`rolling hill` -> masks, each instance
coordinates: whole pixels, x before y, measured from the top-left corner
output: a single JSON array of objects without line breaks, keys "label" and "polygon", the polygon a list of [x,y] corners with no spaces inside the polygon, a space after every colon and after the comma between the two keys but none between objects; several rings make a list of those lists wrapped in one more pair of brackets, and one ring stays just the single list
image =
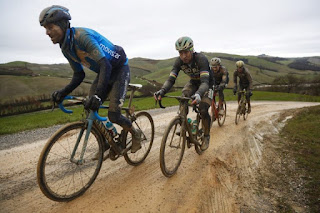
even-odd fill
[{"label": "rolling hill", "polygon": [[[36,96],[45,94],[48,95],[53,91],[61,88],[69,82],[72,75],[72,70],[69,64],[38,64],[19,61],[4,64],[0,64],[0,102],[27,96]],[[229,87],[233,87],[233,73],[235,69],[235,62],[238,60],[243,60],[250,72],[254,80],[254,85],[269,84],[278,78],[289,74],[297,77],[311,80],[319,76],[320,72],[320,56],[300,58],[287,58],[273,57],[265,55],[253,56],[246,56],[221,53],[211,53],[203,52],[208,58],[217,57],[221,58],[223,65],[228,69],[230,78]],[[139,83],[145,85],[151,82],[153,84],[162,85],[167,78],[174,62],[175,58],[163,60],[156,60],[144,58],[134,58],[129,60],[131,72],[131,83]],[[86,91],[90,88],[90,82],[95,78],[96,74],[85,68],[86,76],[86,82],[81,85],[77,90]],[[180,72],[175,86],[183,86],[189,78],[182,72]]]}]

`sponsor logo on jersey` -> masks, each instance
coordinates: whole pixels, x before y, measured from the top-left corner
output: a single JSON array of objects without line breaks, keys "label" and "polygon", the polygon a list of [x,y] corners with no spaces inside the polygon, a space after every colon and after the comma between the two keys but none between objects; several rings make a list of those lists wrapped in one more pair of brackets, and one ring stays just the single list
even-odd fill
[{"label": "sponsor logo on jersey", "polygon": [[101,43],[100,46],[103,50],[103,51],[107,53],[111,56],[117,59],[119,59],[120,56],[121,55],[116,52],[112,50],[110,50],[110,48]]}]

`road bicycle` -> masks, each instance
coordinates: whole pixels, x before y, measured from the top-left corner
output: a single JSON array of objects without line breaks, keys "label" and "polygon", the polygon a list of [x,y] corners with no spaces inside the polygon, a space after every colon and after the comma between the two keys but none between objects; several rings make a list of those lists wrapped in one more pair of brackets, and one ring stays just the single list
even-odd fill
[{"label": "road bicycle", "polygon": [[[123,156],[128,164],[135,166],[140,164],[145,160],[151,149],[154,137],[154,123],[150,114],[144,111],[135,113],[132,106],[133,93],[143,86],[129,83],[128,88],[131,92],[129,100],[128,107],[121,107],[125,111],[126,117],[130,119],[134,127],[138,128],[142,131],[141,138],[141,144],[142,148],[135,153],[131,153],[132,138],[132,134],[122,128],[120,135],[106,128],[104,122],[108,118],[99,116],[98,111],[85,110],[85,118],[81,121],[70,123],[61,128],[54,134],[51,137],[45,145],[40,155],[37,167],[37,180],[41,190],[45,196],[54,201],[64,202],[72,200],[82,195],[93,183],[99,173],[103,161],[109,159],[113,161]],[[74,101],[81,102],[84,106],[85,100],[67,95],[66,99],[70,99]],[[71,110],[64,108],[63,104],[59,104],[60,109],[67,113],[72,113]],[[108,106],[101,106],[102,109],[108,109]]]},{"label": "road bicycle", "polygon": [[[201,149],[201,146],[204,141],[204,133],[201,116],[200,114],[198,105],[190,105],[188,102],[192,99],[191,98],[176,96],[164,96],[164,97],[177,99],[180,103],[178,114],[170,121],[168,126],[165,131],[161,142],[160,153],[160,165],[162,173],[167,177],[170,177],[174,175],[178,169],[181,163],[184,154],[185,148],[185,144],[189,148],[194,145],[196,152],[200,155],[204,150]],[[189,106],[193,106],[192,107],[196,114],[196,119],[194,122],[190,122],[191,120],[187,118]],[[165,108],[161,103],[159,100],[159,104],[161,108]]]},{"label": "road bicycle", "polygon": [[239,94],[241,95],[240,102],[239,100],[237,111],[236,110],[235,124],[238,124],[241,116],[243,116],[243,119],[246,120],[248,116],[248,111],[247,102],[246,95],[247,97],[247,92],[244,88],[243,90],[238,92],[238,96]]},{"label": "road bicycle", "polygon": [[219,104],[217,104],[216,100],[216,96],[218,96],[218,91],[216,87],[214,85],[213,88],[209,90],[209,96],[212,100],[211,105],[210,115],[211,119],[211,127],[213,123],[216,119],[218,121],[218,125],[221,127],[224,123],[225,122],[227,109],[226,103],[224,100],[222,104],[223,104],[224,113],[223,114],[219,114],[219,110],[220,110]]}]

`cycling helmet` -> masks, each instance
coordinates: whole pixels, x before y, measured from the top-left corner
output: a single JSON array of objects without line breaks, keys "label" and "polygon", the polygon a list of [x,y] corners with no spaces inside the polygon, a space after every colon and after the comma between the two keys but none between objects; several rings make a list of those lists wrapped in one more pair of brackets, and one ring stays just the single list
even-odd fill
[{"label": "cycling helmet", "polygon": [[212,66],[216,66],[221,64],[221,62],[220,58],[215,58],[217,57],[213,58],[210,60],[210,65]]},{"label": "cycling helmet", "polygon": [[43,26],[49,23],[58,22],[62,20],[71,20],[71,17],[68,9],[62,6],[57,5],[53,5],[53,6],[43,9],[41,13],[40,12],[39,21],[41,26]]},{"label": "cycling helmet", "polygon": [[243,67],[244,66],[244,62],[240,60],[236,62],[236,66],[239,68]]},{"label": "cycling helmet", "polygon": [[181,37],[176,41],[175,46],[177,51],[187,50],[188,51],[192,51],[193,49],[193,40],[189,37],[188,37],[184,36],[186,37]]}]

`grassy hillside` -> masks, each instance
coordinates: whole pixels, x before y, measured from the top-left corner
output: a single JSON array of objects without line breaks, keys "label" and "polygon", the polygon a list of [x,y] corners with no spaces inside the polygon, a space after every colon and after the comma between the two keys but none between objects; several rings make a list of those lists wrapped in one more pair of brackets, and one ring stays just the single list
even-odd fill
[{"label": "grassy hillside", "polygon": [[[0,102],[25,96],[46,95],[50,94],[55,90],[61,88],[69,82],[73,72],[69,64],[37,64],[19,61],[4,64],[0,64],[0,83],[1,87],[0,94]],[[298,58],[288,58],[270,57],[265,55],[257,56],[245,56],[222,53],[209,53],[205,52],[206,57],[210,59],[213,57],[220,57],[224,66],[228,69],[230,78],[229,87],[233,87],[233,73],[235,69],[235,62],[238,60],[244,60],[253,78],[254,85],[269,84],[279,77],[290,74],[296,77],[302,77],[311,80],[320,75],[320,57]],[[158,85],[162,85],[168,77],[176,57],[164,60],[157,60],[142,58],[134,58],[129,60],[129,64],[131,71],[131,83],[138,83],[144,85],[148,84],[148,82],[152,82]],[[182,87],[189,79],[183,72],[180,72],[175,86]],[[86,76],[86,80],[90,82],[95,78],[96,74],[85,68]],[[89,85],[83,84],[80,89],[88,89]]]}]

